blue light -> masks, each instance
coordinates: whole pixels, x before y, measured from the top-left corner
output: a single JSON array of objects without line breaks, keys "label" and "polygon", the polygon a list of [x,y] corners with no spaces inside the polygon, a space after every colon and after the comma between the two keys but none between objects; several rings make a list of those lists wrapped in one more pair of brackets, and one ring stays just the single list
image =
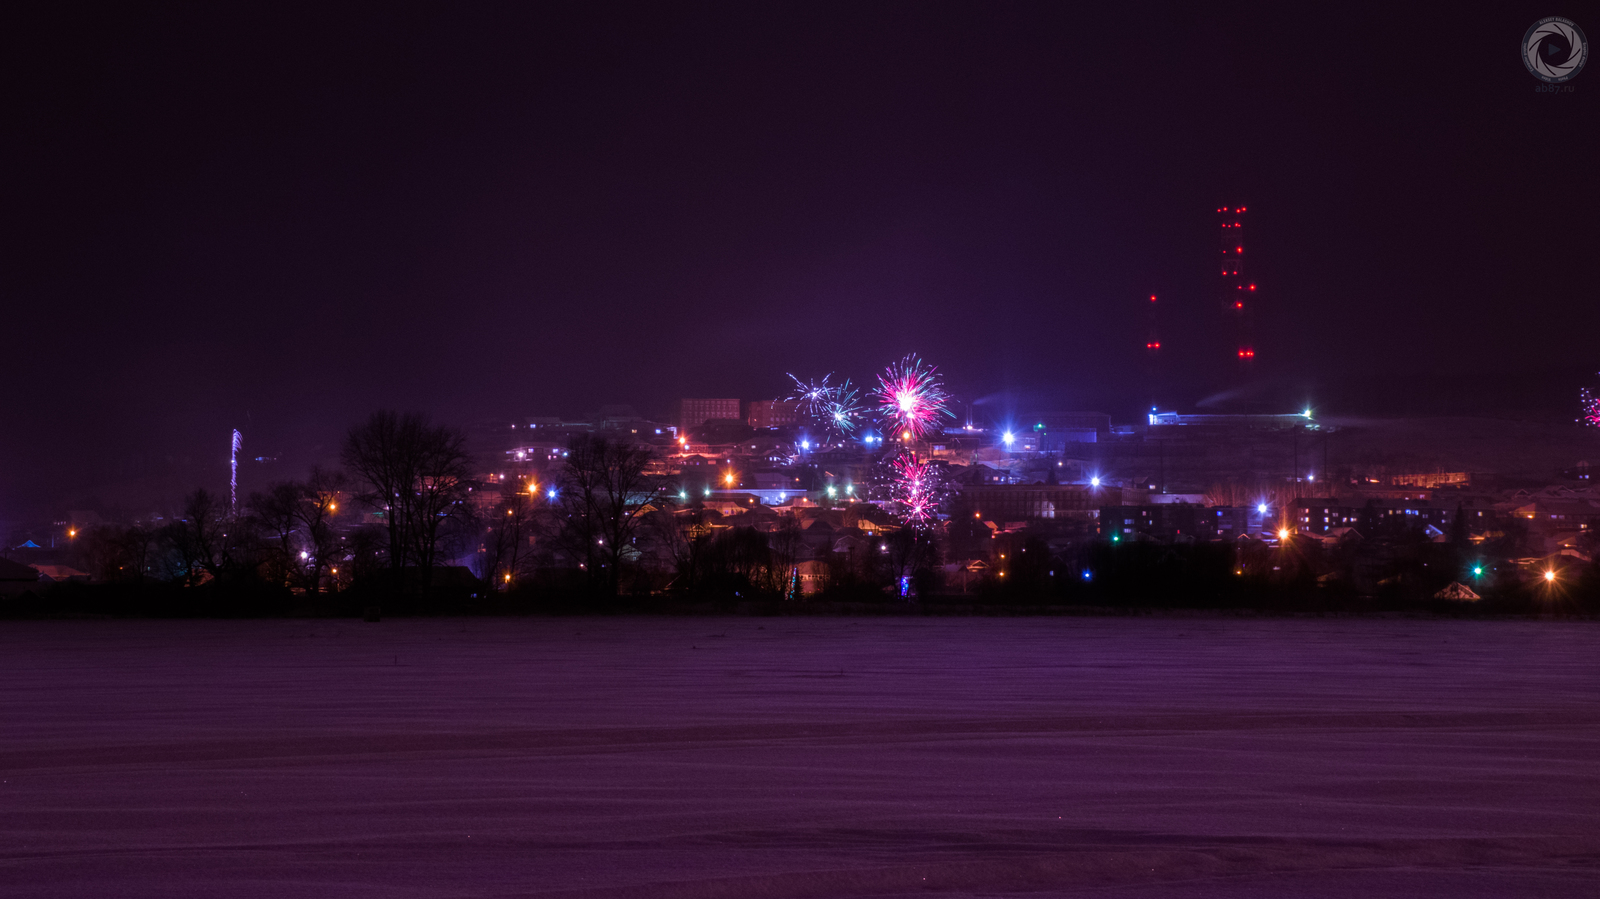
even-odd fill
[{"label": "blue light", "polygon": [[1258,513],[1265,515],[1268,511],[1268,506],[1264,503],[1258,504],[1257,509]]},{"label": "blue light", "polygon": [[1002,442],[1009,447],[1014,443],[1015,437],[1013,433],[1007,430],[1002,437]]},{"label": "blue light", "polygon": [[811,445],[809,441],[807,440],[801,442],[801,449],[804,451],[808,451]]},{"label": "blue light", "polygon": [[1092,487],[1099,487],[1101,484],[1101,479],[1097,476],[1093,476],[1090,481]]},{"label": "blue light", "polygon": [[1086,568],[1082,573],[1082,577],[1084,581],[1088,581],[1092,580],[1092,572]]}]

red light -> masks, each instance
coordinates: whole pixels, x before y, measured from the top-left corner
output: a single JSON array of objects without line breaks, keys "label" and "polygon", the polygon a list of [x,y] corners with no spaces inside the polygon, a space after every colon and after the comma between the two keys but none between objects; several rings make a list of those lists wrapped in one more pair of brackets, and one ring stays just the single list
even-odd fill
[{"label": "red light", "polygon": [[1239,301],[1236,301],[1235,308],[1238,309],[1242,309],[1243,304]]},{"label": "red light", "polygon": [[1236,253],[1242,253],[1242,246],[1238,246],[1240,247],[1236,247]]},{"label": "red light", "polygon": [[1158,298],[1154,295],[1150,295],[1150,301],[1152,302],[1156,302]]},{"label": "red light", "polygon": [[1248,286],[1251,291],[1252,289],[1252,291],[1256,289],[1256,285],[1252,284]]}]

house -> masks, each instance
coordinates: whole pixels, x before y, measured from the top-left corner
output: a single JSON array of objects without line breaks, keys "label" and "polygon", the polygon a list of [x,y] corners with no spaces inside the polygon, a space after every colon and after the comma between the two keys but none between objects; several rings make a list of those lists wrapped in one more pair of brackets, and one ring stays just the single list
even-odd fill
[{"label": "house", "polygon": [[39,565],[35,567],[39,573],[39,580],[41,584],[48,584],[72,581],[77,582],[87,582],[91,579],[88,574],[64,565]]},{"label": "house", "polygon": [[40,572],[32,567],[6,559],[0,559],[0,595],[13,596],[35,589],[40,586]]}]

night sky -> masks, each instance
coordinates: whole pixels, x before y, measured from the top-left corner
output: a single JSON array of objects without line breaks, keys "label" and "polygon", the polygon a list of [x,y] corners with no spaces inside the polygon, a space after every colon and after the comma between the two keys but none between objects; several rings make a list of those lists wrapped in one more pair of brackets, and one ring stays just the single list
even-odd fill
[{"label": "night sky", "polygon": [[1431,10],[1196,6],[1083,15],[1067,4],[825,4],[811,3],[355,7],[211,4],[155,11],[49,6],[4,12],[0,302],[7,390],[0,434],[0,519],[117,496],[117,484],[158,472],[178,483],[223,483],[230,428],[243,429],[248,453],[280,456],[286,477],[332,455],[342,430],[377,406],[419,409],[460,425],[511,415],[580,414],[608,402],[663,416],[675,396],[782,396],[786,372],[864,376],[911,350],[940,366],[957,396],[986,408],[1134,410],[1141,401],[1142,296],[1162,296],[1175,402],[1183,409],[1229,386],[1229,344],[1215,302],[1216,207],[1248,205],[1251,272],[1262,291],[1255,345],[1266,392],[1361,413],[1460,411],[1480,388],[1493,403],[1560,413],[1599,362],[1594,262],[1600,242],[1595,164],[1600,68],[1577,76],[1572,94],[1540,94],[1518,55],[1524,30],[1544,15],[1567,15],[1600,38],[1600,10],[1519,3]]}]

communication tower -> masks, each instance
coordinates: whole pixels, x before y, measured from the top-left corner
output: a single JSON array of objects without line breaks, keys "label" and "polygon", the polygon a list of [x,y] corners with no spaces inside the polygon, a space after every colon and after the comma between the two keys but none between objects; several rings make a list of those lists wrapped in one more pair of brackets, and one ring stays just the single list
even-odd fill
[{"label": "communication tower", "polygon": [[1255,356],[1252,326],[1256,285],[1250,282],[1245,272],[1244,257],[1246,247],[1243,224],[1246,207],[1221,207],[1217,210],[1220,227],[1220,261],[1221,275],[1220,298],[1223,313],[1229,320],[1235,335],[1235,354],[1241,369],[1250,370]]},{"label": "communication tower", "polygon": [[1145,345],[1145,372],[1147,400],[1153,403],[1160,401],[1162,397],[1164,377],[1161,368],[1161,343],[1158,314],[1159,305],[1157,296],[1152,293],[1144,303],[1147,324]]}]

